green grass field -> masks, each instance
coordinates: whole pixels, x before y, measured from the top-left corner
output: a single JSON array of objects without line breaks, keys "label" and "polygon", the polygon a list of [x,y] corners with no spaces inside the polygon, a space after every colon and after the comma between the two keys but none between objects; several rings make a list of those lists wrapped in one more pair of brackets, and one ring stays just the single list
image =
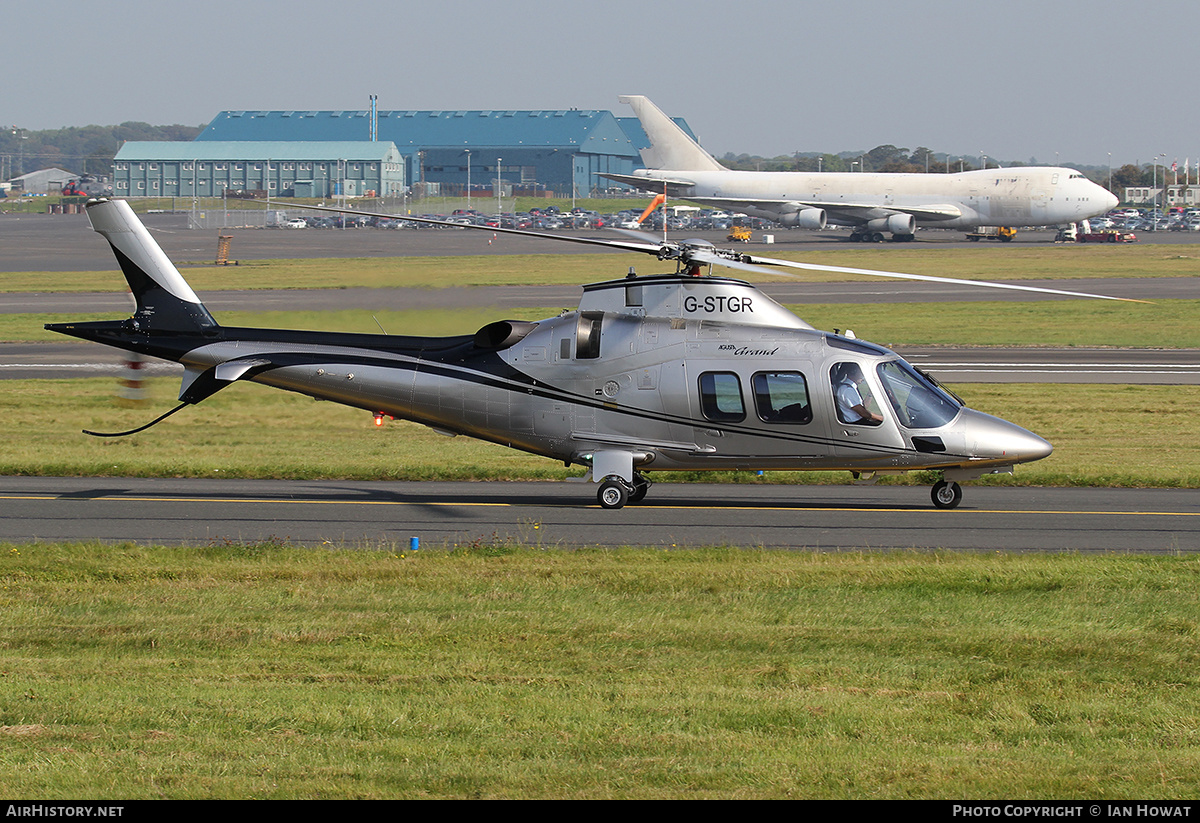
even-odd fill
[{"label": "green grass field", "polygon": [[0,790],[12,798],[760,798],[1191,799],[1200,791],[1200,691],[1197,687],[1200,563],[1195,558],[918,554],[819,554],[741,550],[586,550],[567,552],[503,546],[409,553],[390,547],[298,551],[285,545],[156,547],[39,544],[0,547]]},{"label": "green grass field", "polygon": [[[115,379],[4,381],[0,414],[12,436],[0,454],[0,475],[237,477],[242,478],[460,480],[505,479],[559,479],[582,472],[557,462],[462,437],[448,438],[416,424],[390,422],[378,428],[369,413],[248,383],[238,383],[136,436],[108,439],[87,437],[80,430],[119,431],[141,425],[174,405],[179,381],[167,378],[150,379],[151,403],[143,409],[119,406]],[[1167,487],[1200,488],[1200,387],[1013,384],[958,384],[953,387],[971,407],[1001,416],[1046,437],[1056,447],[1052,457],[1017,468],[1015,475],[992,475],[982,482],[1044,485]],[[768,483],[849,482],[849,473],[767,472]],[[751,481],[754,472],[655,473],[655,480]],[[931,478],[921,473],[885,479],[889,482],[928,483]]]},{"label": "green grass field", "polygon": [[[236,267],[178,264],[195,290],[305,288],[309,289],[403,287],[440,288],[503,285],[585,284],[623,276],[631,264],[643,275],[672,270],[669,263],[658,263],[642,254],[569,254],[370,258],[248,261]],[[932,249],[909,246],[848,244],[835,247],[820,245],[800,252],[776,250],[769,246],[752,246],[748,252],[810,263],[969,279],[1006,280],[1195,276],[1200,268],[1200,245],[1090,246],[1057,246],[1028,248],[990,247],[963,249]],[[44,272],[9,273],[0,278],[0,292],[55,291],[124,291],[126,286],[115,263],[111,272],[48,273]],[[793,280],[824,282],[866,278],[862,276],[796,271],[792,276],[755,273],[746,277],[754,283]]]},{"label": "green grass field", "polygon": [[[789,309],[819,329],[853,329],[858,337],[885,345],[962,345],[1187,348],[1200,348],[1200,300],[1166,300],[1151,304],[1084,300],[1064,302],[978,302],[892,305],[832,304],[788,305]],[[567,305],[525,308],[404,311],[353,310],[318,312],[219,312],[216,319],[223,325],[378,333],[381,326],[390,334],[444,335],[472,333],[485,324],[500,318],[536,320],[557,315]],[[45,323],[95,319],[120,319],[123,315],[0,314],[0,341],[64,342],[64,336],[43,329]]]}]

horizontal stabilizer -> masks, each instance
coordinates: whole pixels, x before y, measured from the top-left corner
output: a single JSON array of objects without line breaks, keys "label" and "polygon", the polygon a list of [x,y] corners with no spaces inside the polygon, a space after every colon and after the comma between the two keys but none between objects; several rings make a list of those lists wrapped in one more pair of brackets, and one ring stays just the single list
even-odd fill
[{"label": "horizontal stabilizer", "polygon": [[598,176],[617,182],[626,184],[645,191],[661,195],[666,187],[666,194],[671,197],[685,197],[694,190],[695,183],[689,180],[665,178],[655,178],[638,175],[629,175],[613,173],[598,173]]},{"label": "horizontal stabilizer", "polygon": [[179,400],[186,403],[198,403],[238,380],[250,377],[272,367],[271,360],[259,358],[228,361],[206,369],[195,368],[190,366],[186,367],[182,380],[179,395]]}]

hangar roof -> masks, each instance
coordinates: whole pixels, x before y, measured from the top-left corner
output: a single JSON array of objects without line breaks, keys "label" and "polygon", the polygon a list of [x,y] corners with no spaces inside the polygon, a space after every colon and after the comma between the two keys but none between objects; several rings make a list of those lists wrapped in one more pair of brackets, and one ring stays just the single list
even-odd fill
[{"label": "hangar roof", "polygon": [[[423,148],[466,146],[495,147],[565,147],[591,153],[638,157],[638,151],[610,111],[569,109],[565,110],[508,110],[434,111],[393,110],[378,112],[378,134],[381,140],[390,140],[403,152]],[[369,136],[370,111],[224,111],[219,113],[198,137],[197,141],[228,140],[344,140],[348,138]]]},{"label": "hangar roof", "polygon": [[286,162],[329,159],[372,161],[386,160],[390,151],[398,153],[391,142],[349,141],[225,141],[209,140],[202,143],[194,142],[129,141],[123,144],[115,156],[115,161],[146,160],[160,161],[225,160],[231,161],[259,158]]}]

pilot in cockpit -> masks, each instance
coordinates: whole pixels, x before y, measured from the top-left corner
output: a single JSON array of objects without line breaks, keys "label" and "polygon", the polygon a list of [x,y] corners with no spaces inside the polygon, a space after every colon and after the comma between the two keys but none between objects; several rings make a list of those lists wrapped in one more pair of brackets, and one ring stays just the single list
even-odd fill
[{"label": "pilot in cockpit", "polygon": [[872,398],[861,369],[856,363],[846,362],[834,366],[831,373],[839,419],[846,424],[878,425],[883,422],[882,416],[870,410],[868,406]]}]

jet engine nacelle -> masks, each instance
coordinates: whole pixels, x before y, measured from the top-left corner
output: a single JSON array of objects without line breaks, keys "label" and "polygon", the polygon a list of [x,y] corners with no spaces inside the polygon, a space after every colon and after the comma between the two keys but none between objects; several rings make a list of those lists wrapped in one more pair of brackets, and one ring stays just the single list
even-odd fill
[{"label": "jet engine nacelle", "polygon": [[797,211],[781,215],[778,221],[782,226],[808,229],[824,229],[827,224],[826,212],[822,209],[812,208],[804,208]]},{"label": "jet engine nacelle", "polygon": [[887,217],[870,220],[866,225],[867,230],[874,232],[888,232],[901,235],[910,235],[915,233],[915,218],[909,214],[894,214]]}]

